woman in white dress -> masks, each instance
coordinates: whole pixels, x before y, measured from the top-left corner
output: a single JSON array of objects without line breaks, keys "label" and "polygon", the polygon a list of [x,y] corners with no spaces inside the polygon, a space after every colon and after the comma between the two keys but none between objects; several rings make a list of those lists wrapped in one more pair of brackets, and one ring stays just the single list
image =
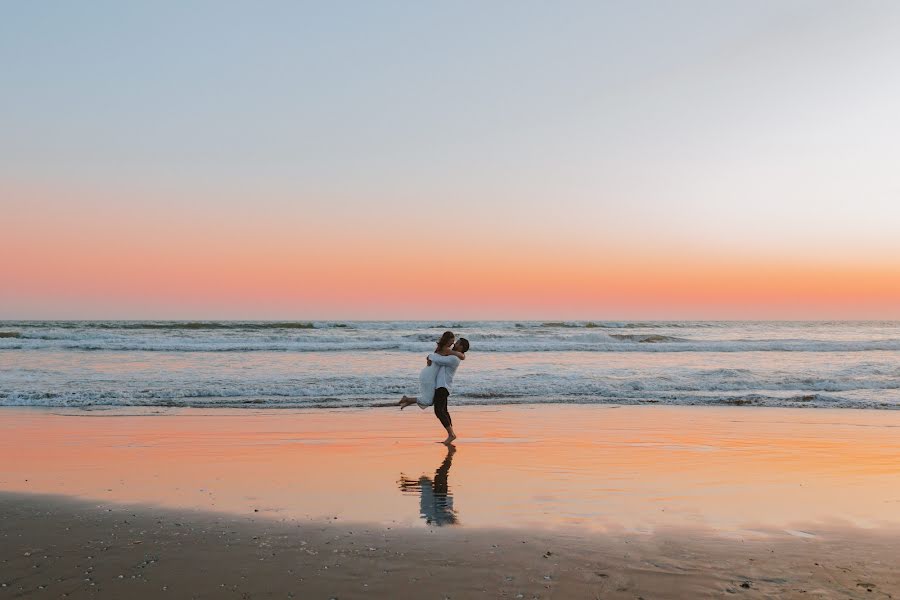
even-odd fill
[{"label": "woman in white dress", "polygon": [[[436,364],[430,364],[420,371],[419,382],[420,388],[418,397],[409,397],[404,395],[398,404],[401,410],[410,405],[417,404],[422,409],[432,406],[435,389],[435,384],[438,371],[440,366]],[[451,349],[455,342],[455,335],[451,332],[446,330],[437,343],[435,352],[445,356],[454,355],[462,360],[466,359],[464,353],[453,351]]]}]

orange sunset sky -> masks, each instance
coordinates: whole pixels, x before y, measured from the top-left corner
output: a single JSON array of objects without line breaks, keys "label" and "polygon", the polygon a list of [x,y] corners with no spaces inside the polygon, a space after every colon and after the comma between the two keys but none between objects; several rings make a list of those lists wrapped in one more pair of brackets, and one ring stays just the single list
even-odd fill
[{"label": "orange sunset sky", "polygon": [[900,6],[891,3],[763,2],[747,3],[519,3],[275,5],[268,10],[214,4],[168,5],[14,6],[0,22],[0,66],[5,75],[0,127],[0,319],[84,318],[261,319],[839,319],[900,318],[900,86],[895,73],[900,60]]}]

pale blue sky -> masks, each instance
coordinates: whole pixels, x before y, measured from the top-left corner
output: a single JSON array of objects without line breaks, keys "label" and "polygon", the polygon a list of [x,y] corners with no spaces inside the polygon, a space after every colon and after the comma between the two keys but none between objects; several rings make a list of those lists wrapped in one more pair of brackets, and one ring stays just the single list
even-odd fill
[{"label": "pale blue sky", "polygon": [[[86,215],[100,222],[113,203],[125,203],[137,218],[157,218],[179,206],[229,220],[258,210],[274,219],[302,216],[309,224],[332,227],[334,241],[351,243],[358,230],[339,227],[346,220],[397,236],[442,222],[466,230],[474,242],[507,236],[511,244],[577,244],[589,254],[607,252],[598,240],[622,244],[623,252],[666,251],[668,246],[773,259],[852,255],[858,263],[898,261],[900,241],[900,3],[892,1],[674,1],[670,2],[3,2],[0,11],[0,189],[79,189]],[[50,196],[39,208],[46,213],[70,200]]]}]

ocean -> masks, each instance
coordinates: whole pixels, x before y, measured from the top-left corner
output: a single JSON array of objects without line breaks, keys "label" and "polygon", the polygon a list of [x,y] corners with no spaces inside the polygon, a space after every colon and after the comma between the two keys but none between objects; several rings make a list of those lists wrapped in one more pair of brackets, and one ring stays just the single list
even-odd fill
[{"label": "ocean", "polygon": [[419,372],[439,335],[447,329],[470,340],[471,348],[456,376],[450,405],[533,403],[721,405],[900,409],[900,321],[773,322],[769,321],[443,321],[0,321],[0,406],[70,407],[93,408],[125,406],[295,408],[373,407],[394,404],[403,394],[416,395]]}]

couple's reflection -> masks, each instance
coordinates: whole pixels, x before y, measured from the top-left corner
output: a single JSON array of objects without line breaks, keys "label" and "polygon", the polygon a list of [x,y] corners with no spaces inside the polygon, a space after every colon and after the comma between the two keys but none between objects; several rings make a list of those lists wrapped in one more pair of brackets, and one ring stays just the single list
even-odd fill
[{"label": "couple's reflection", "polygon": [[456,524],[458,520],[456,512],[453,506],[453,498],[448,485],[448,476],[453,456],[456,450],[454,445],[448,443],[447,454],[442,463],[435,472],[433,479],[423,475],[416,479],[409,478],[402,473],[398,482],[401,492],[408,494],[420,494],[420,515],[428,524],[439,526]]}]

